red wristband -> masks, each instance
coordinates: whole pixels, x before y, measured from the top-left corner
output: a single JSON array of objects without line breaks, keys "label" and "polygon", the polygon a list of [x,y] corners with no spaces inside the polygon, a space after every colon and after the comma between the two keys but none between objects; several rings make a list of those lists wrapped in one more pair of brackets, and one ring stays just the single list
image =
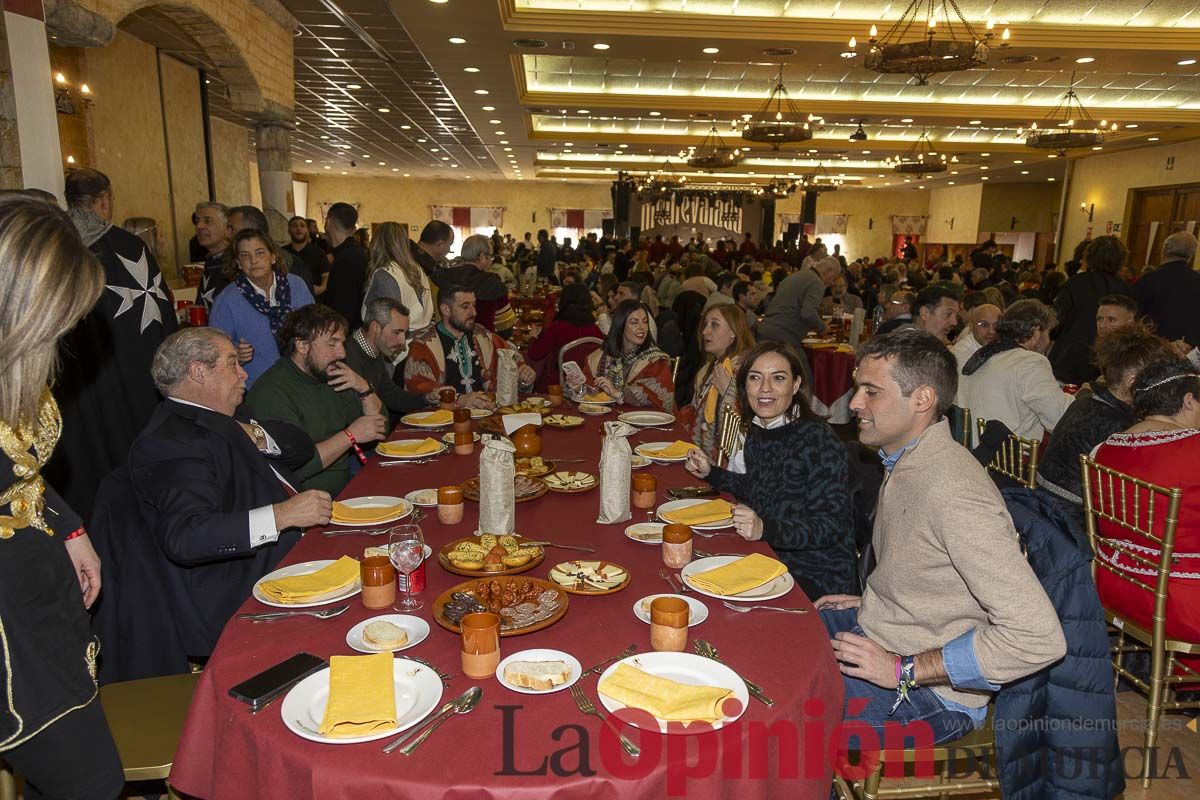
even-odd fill
[{"label": "red wristband", "polygon": [[359,446],[356,439],[348,427],[343,432],[348,438],[355,453],[361,464],[366,464],[367,460],[363,452]]},{"label": "red wristband", "polygon": [[64,537],[63,541],[68,541],[72,540],[88,533],[84,527],[80,527],[74,531]]}]

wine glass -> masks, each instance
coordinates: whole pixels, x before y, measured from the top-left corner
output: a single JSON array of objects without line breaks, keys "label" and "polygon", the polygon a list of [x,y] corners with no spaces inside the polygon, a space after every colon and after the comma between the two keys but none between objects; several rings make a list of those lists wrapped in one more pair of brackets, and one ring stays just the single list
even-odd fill
[{"label": "wine glass", "polygon": [[422,601],[412,598],[411,585],[411,575],[421,564],[424,557],[424,544],[422,530],[417,524],[394,526],[389,533],[389,554],[391,562],[398,571],[405,575],[405,597],[393,605],[394,610],[405,612],[413,611],[422,607]]}]

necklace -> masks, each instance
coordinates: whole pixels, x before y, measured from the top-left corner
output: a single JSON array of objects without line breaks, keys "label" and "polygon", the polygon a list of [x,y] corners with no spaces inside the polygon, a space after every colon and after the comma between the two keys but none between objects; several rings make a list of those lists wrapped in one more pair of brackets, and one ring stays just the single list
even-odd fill
[{"label": "necklace", "polygon": [[0,494],[0,507],[9,506],[10,515],[0,514],[0,539],[11,538],[19,528],[33,527],[53,536],[53,531],[43,516],[45,487],[39,470],[49,458],[61,434],[62,420],[55,400],[47,387],[41,398],[36,422],[23,422],[15,428],[5,422],[0,422],[0,449],[13,462],[12,471],[16,480]]}]

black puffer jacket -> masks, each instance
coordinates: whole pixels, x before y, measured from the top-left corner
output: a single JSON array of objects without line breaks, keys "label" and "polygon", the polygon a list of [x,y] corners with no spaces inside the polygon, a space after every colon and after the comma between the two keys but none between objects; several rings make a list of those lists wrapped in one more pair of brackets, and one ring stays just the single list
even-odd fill
[{"label": "black puffer jacket", "polygon": [[1062,660],[1021,680],[1004,686],[996,696],[994,720],[997,771],[1005,800],[1085,798],[1108,800],[1122,793],[1125,783],[1116,730],[1115,696],[1105,621],[1090,569],[1091,549],[1072,513],[1054,496],[1024,489],[1005,489],[1002,493],[1033,570],[1058,613],[1067,643],[1067,654]]}]

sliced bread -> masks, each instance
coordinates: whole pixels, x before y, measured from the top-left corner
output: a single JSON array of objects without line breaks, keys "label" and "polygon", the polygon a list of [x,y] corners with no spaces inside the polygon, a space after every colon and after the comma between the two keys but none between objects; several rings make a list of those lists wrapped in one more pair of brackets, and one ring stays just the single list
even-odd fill
[{"label": "sliced bread", "polygon": [[562,660],[554,661],[521,661],[513,662],[505,666],[504,675],[505,680],[513,685],[538,691],[546,691],[569,680],[571,670]]},{"label": "sliced bread", "polygon": [[378,620],[368,624],[363,631],[363,640],[368,646],[381,650],[389,650],[403,647],[408,641],[407,632],[402,628],[390,622],[382,620]]}]

